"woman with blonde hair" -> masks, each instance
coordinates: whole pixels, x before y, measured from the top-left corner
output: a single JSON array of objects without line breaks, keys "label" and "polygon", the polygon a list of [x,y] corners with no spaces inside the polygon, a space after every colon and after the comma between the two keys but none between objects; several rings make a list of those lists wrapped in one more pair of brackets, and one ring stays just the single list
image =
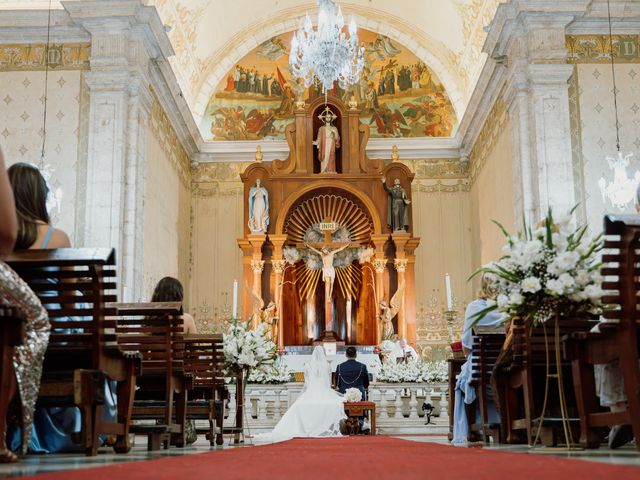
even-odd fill
[{"label": "woman with blonde hair", "polygon": [[495,301],[496,291],[493,277],[485,273],[481,279],[481,285],[476,299],[467,306],[462,335],[462,347],[467,361],[462,365],[461,370],[456,382],[455,395],[454,433],[452,443],[456,445],[464,445],[475,440],[470,434],[468,425],[476,419],[476,407],[475,403],[476,396],[475,387],[471,385],[472,375],[471,354],[473,343],[473,326],[496,327],[503,324],[506,320],[506,315],[498,312],[490,312],[478,321],[478,314],[490,306],[490,301]]}]

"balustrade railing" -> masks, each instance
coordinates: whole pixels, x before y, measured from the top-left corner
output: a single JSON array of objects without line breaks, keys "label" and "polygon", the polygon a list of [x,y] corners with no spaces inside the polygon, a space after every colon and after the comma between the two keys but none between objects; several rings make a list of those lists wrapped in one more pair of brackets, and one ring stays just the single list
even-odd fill
[{"label": "balustrade railing", "polygon": [[[448,429],[449,402],[447,398],[448,387],[446,383],[431,384],[423,383],[389,383],[375,382],[369,385],[369,400],[376,402],[376,409],[378,433],[446,433]],[[259,384],[248,384],[245,388],[245,423],[252,434],[273,428],[302,391],[303,383],[288,383],[279,385]],[[232,426],[235,418],[236,401],[235,385],[229,385],[230,398],[225,419],[225,426]],[[423,407],[424,403],[432,406],[430,423],[426,424],[426,413]]]}]

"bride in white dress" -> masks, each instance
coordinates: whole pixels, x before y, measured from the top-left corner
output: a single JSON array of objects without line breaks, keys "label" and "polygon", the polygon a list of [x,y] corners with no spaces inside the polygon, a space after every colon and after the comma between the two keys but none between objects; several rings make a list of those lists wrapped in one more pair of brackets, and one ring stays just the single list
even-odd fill
[{"label": "bride in white dress", "polygon": [[278,423],[272,432],[256,435],[255,440],[259,442],[275,442],[288,440],[297,437],[332,437],[341,436],[340,429],[340,421],[346,418],[342,396],[331,388],[331,368],[326,358],[324,348],[316,345],[313,352],[311,361],[304,366],[305,383],[302,393],[298,398],[289,408]]}]

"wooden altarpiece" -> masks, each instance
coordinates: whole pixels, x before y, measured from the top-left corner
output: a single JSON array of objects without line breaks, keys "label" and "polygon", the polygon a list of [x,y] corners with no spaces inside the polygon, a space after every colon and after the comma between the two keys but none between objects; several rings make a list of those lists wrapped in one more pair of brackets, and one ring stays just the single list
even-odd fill
[{"label": "wooden altarpiece", "polygon": [[[330,93],[326,103],[336,116],[334,123],[340,133],[341,145],[337,151],[335,161],[337,173],[320,173],[317,148],[313,143],[321,123],[317,116],[326,108],[324,96],[295,110],[295,120],[284,129],[290,152],[286,160],[253,163],[240,175],[244,185],[244,236],[237,242],[243,253],[243,316],[248,319],[253,313],[255,296],[251,291],[259,292],[265,305],[272,301],[277,305],[276,335],[279,346],[307,345],[330,336],[348,344],[373,345],[380,343],[382,334],[378,318],[380,301],[389,299],[404,279],[406,285],[399,312],[393,321],[395,332],[412,344],[415,343],[416,323],[414,253],[421,239],[413,237],[412,207],[409,203],[409,226],[407,231],[392,231],[388,224],[388,195],[382,184],[383,176],[390,187],[397,178],[411,201],[411,185],[414,175],[402,163],[368,160],[365,150],[369,136],[369,126],[360,122],[360,110],[348,107]],[[356,260],[343,269],[337,269],[331,302],[325,302],[321,270],[309,269],[302,260],[292,265],[285,261],[285,248],[290,246],[303,248],[305,231],[324,222],[346,227],[351,244],[373,249],[373,257],[363,264]],[[258,178],[268,191],[270,223],[266,234],[252,234],[248,227],[249,213],[248,194]],[[326,331],[325,308],[328,304],[332,308],[330,329],[333,333]]]}]

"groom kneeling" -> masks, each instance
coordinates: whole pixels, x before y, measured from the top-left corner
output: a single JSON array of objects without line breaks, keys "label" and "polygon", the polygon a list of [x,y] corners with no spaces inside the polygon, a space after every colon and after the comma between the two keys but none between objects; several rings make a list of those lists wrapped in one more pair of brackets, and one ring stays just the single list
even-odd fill
[{"label": "groom kneeling", "polygon": [[[338,365],[336,369],[336,381],[339,392],[343,394],[350,388],[358,388],[362,394],[362,400],[366,400],[368,396],[367,391],[369,384],[369,375],[366,365],[360,362],[356,361],[357,352],[355,347],[349,346],[346,350],[347,361]],[[362,426],[363,419],[359,419],[360,426]]]}]

